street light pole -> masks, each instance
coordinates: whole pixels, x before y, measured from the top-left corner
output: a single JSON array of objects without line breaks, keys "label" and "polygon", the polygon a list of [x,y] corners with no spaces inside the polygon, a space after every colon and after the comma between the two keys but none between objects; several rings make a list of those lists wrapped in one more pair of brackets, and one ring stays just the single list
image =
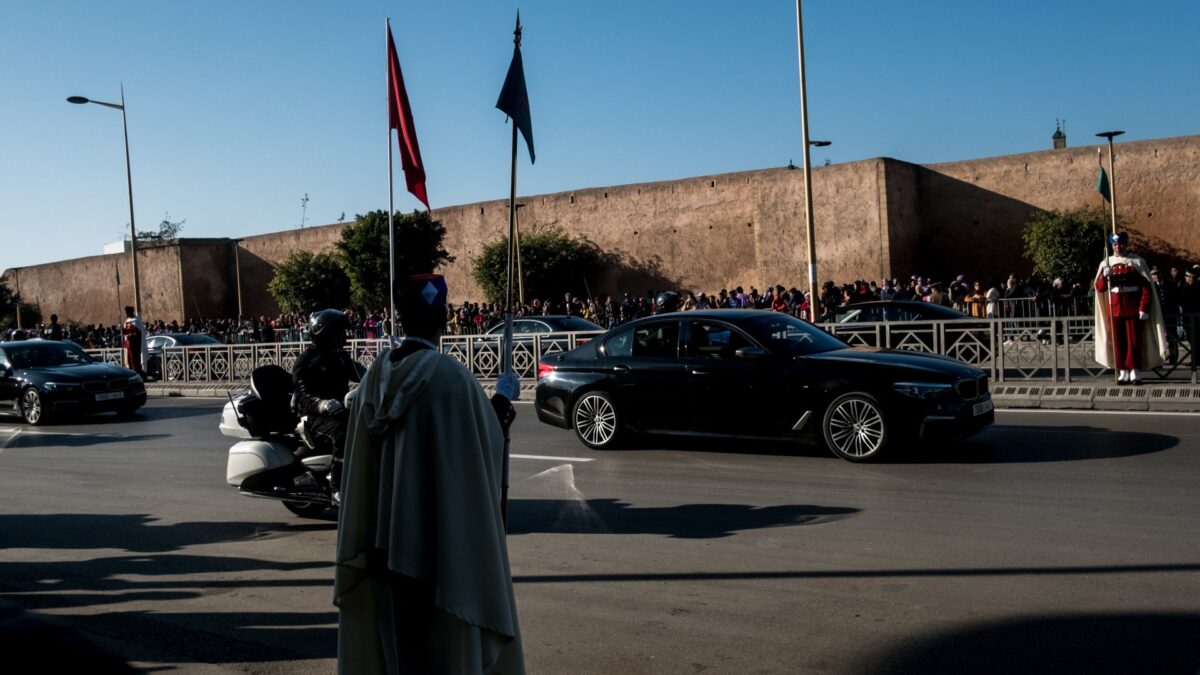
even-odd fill
[{"label": "street light pole", "polygon": [[92,103],[122,111],[122,117],[125,151],[131,240],[130,245],[133,280],[134,309],[136,314],[141,315],[140,292],[140,279],[137,255],[136,231],[133,200],[130,157],[125,102],[122,82],[121,87],[121,103],[117,104],[99,101],[80,96],[72,96],[67,98],[68,103],[83,104]]},{"label": "street light pole", "polygon": [[817,286],[816,250],[814,235],[811,166],[805,75],[801,0],[796,0],[797,41],[801,113],[803,156],[803,166],[805,189],[804,197],[805,202],[806,233],[808,261],[808,274],[810,298],[810,322],[814,317],[814,309],[818,301]]},{"label": "street light pole", "polygon": [[1111,223],[1111,234],[1117,234],[1116,215],[1116,203],[1117,199],[1115,175],[1114,152],[1113,138],[1124,133],[1122,130],[1099,132],[1095,136],[1106,138],[1108,143],[1109,157],[1109,187]]}]

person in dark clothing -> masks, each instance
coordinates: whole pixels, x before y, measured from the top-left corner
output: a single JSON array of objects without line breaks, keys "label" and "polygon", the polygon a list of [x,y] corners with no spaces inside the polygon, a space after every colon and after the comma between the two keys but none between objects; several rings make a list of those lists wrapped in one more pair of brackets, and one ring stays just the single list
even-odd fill
[{"label": "person in dark clothing", "polygon": [[359,381],[358,369],[344,347],[350,322],[344,313],[333,309],[325,309],[312,314],[308,323],[311,344],[298,359],[293,370],[294,393],[292,403],[295,413],[306,417],[305,428],[319,450],[330,450],[333,460],[329,478],[336,502],[340,496],[339,492],[348,417],[344,402],[350,383]]},{"label": "person in dark clothing", "polygon": [[63,331],[61,326],[58,322],[58,317],[55,313],[50,316],[50,324],[46,329],[45,334],[45,338],[51,340],[57,340],[61,341],[63,338]]}]

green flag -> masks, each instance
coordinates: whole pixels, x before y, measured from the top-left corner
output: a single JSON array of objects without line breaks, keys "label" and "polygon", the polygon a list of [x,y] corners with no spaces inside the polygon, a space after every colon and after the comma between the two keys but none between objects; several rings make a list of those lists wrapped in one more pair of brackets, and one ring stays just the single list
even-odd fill
[{"label": "green flag", "polygon": [[509,69],[497,102],[496,107],[508,115],[514,122],[524,138],[530,155],[531,163],[535,163],[535,158],[530,107],[523,70],[522,58],[520,48],[520,35],[521,31],[518,14],[514,53]]},{"label": "green flag", "polygon": [[1096,189],[1104,198],[1107,201],[1111,201],[1111,194],[1109,180],[1106,172],[1103,166],[1100,166]]}]

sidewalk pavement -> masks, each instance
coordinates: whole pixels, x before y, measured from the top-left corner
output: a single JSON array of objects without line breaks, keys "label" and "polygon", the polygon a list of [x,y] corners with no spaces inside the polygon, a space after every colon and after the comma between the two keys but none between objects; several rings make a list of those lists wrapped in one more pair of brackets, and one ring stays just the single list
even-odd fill
[{"label": "sidewalk pavement", "polygon": [[[1151,411],[1172,412],[1200,412],[1200,385],[1173,383],[1156,383],[1139,386],[1117,386],[1108,380],[1089,380],[1069,383],[1038,382],[1034,381],[992,383],[990,388],[997,408]],[[152,397],[211,397],[222,398],[244,391],[248,385],[244,382],[167,382],[147,382],[147,394]],[[533,401],[536,383],[523,381],[521,401]],[[495,380],[480,380],[488,396],[494,393]]]}]

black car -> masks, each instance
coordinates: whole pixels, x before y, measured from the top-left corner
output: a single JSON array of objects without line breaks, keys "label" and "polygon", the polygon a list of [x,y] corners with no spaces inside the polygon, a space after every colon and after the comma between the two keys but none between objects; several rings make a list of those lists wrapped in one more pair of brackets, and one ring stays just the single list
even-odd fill
[{"label": "black car", "polygon": [[902,351],[853,348],[817,327],[788,315],[769,311],[715,310],[657,315],[625,324],[570,352],[545,356],[539,364],[535,406],[540,421],[563,428],[573,428],[581,441],[592,449],[614,447],[630,432],[823,441],[836,456],[852,461],[872,460],[910,438],[954,440],[976,433],[995,420],[986,374],[947,357]]},{"label": "black car", "polygon": [[0,411],[10,410],[21,415],[27,423],[35,425],[46,424],[52,419],[62,416],[112,411],[124,416],[133,415],[146,401],[146,389],[143,380],[132,370],[99,362],[71,343],[48,340],[0,342]]},{"label": "black car", "polygon": [[860,323],[903,322],[968,319],[968,315],[949,307],[922,301],[893,301],[871,301],[852,304],[837,308],[831,318],[832,323]]},{"label": "black car", "polygon": [[144,370],[148,376],[157,380],[163,379],[163,355],[166,348],[180,346],[219,345],[224,344],[206,334],[188,333],[163,333],[150,336],[147,340],[147,357]]},{"label": "black car", "polygon": [[[561,332],[604,331],[603,327],[580,317],[565,315],[541,315],[537,316],[514,317],[513,324],[514,335],[541,333]],[[504,330],[504,322],[500,321],[486,332],[490,335],[502,334]]]}]

